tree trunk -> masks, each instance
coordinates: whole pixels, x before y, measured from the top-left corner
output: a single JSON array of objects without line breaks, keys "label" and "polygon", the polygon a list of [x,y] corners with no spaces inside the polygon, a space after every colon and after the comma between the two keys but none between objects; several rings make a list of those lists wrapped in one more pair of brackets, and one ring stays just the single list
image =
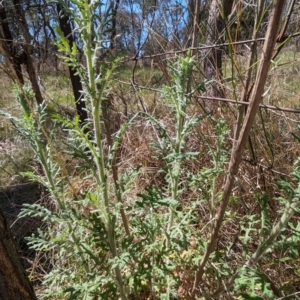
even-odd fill
[{"label": "tree trunk", "polygon": [[[225,23],[226,19],[232,10],[233,0],[212,0],[209,12],[209,15],[206,33],[206,38],[205,45],[210,46],[220,44],[224,42],[224,35]],[[224,97],[225,95],[224,90],[222,86],[222,49],[219,47],[215,47],[204,52],[203,70],[205,78],[212,81],[212,82],[207,89],[207,95],[211,97]],[[206,107],[210,109],[212,108],[212,103],[206,103]]]},{"label": "tree trunk", "polygon": [[[69,66],[69,72],[73,90],[75,101],[77,113],[79,117],[81,125],[85,124],[86,121],[88,117],[85,103],[82,99],[81,91],[83,90],[81,81],[80,77],[76,74],[76,70],[73,68]],[[68,16],[64,15],[63,17],[59,17],[59,22],[60,28],[64,34],[64,36],[68,39],[70,46],[71,47],[72,47],[74,40]],[[59,4],[57,4],[57,11],[59,15],[61,10]]]},{"label": "tree trunk", "polygon": [[[192,21],[193,25],[192,26],[192,42],[191,47],[193,48],[197,47],[197,42],[199,34],[199,23],[200,5],[200,0],[192,0],[190,5],[193,10],[189,13],[191,13],[193,18]],[[193,55],[196,56],[198,52],[195,48],[193,51]]]},{"label": "tree trunk", "polygon": [[0,299],[7,300],[37,300],[33,288],[27,276],[23,266],[18,252],[17,247],[9,227],[7,225],[5,218],[1,209],[0,210]]},{"label": "tree trunk", "polygon": [[24,49],[26,53],[27,57],[26,64],[29,77],[32,86],[33,92],[34,90],[36,100],[38,104],[42,104],[43,100],[41,92],[39,86],[37,78],[36,73],[31,55],[31,47],[32,49],[31,43],[31,39],[28,27],[22,7],[21,3],[20,5],[20,0],[13,0],[18,20],[25,40]]},{"label": "tree trunk", "polygon": [[10,66],[11,71],[12,69],[13,75],[22,86],[24,83],[24,79],[22,74],[21,65],[15,55],[17,51],[16,50],[13,44],[13,40],[12,35],[10,31],[5,9],[4,5],[2,0],[2,2],[0,2],[0,17],[2,34],[3,38],[1,42],[1,51]]}]

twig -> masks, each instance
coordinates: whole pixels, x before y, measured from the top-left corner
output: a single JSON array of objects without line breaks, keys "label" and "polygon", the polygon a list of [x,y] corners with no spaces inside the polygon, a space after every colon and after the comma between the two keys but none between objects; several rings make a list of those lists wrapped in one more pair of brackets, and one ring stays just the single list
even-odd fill
[{"label": "twig", "polygon": [[[239,101],[233,99],[223,98],[204,96],[193,96],[196,98],[214,101],[217,101],[231,103],[238,105],[242,105],[249,106],[251,102]],[[271,110],[274,110],[288,112],[298,114],[300,114],[300,109],[296,109],[272,105],[262,104],[263,103],[259,104],[259,107]],[[136,92],[136,89],[141,89],[148,90],[156,92],[161,92],[161,90],[138,85],[137,84],[133,84],[133,82],[127,82],[119,80],[117,80],[118,82],[123,84],[132,86]]]},{"label": "twig", "polygon": [[[219,101],[233,103],[239,105],[244,105],[249,106],[250,104],[250,102],[241,101],[237,101],[233,99],[220,98],[216,97],[200,96],[195,96],[195,97],[207,100]],[[300,109],[295,109],[271,105],[261,104],[263,103],[259,104],[259,107],[268,109],[272,110],[276,110],[294,113],[298,114],[299,112],[300,114]]]},{"label": "twig", "polygon": [[[134,60],[151,59],[162,56],[169,55],[174,55],[187,52],[187,51],[192,50],[198,50],[198,51],[210,49],[214,48],[225,47],[233,45],[250,44],[248,43],[259,42],[265,42],[266,38],[258,38],[256,39],[252,39],[234,42],[226,43],[211,45],[207,45],[199,47],[193,47],[179,50],[175,50],[156,54],[150,55],[145,55],[137,57],[136,56],[122,60],[121,63],[122,63]],[[289,35],[289,38],[300,36],[300,32],[296,32],[296,33]]]}]

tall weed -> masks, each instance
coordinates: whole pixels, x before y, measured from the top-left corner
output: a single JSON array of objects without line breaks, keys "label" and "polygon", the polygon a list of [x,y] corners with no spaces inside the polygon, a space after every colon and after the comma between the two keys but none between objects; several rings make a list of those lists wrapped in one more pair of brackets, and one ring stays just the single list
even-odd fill
[{"label": "tall weed", "polygon": [[[40,290],[40,299],[182,299],[189,298],[198,264],[203,255],[214,225],[216,210],[222,195],[222,181],[229,152],[227,142],[229,131],[225,121],[211,119],[214,128],[215,140],[213,145],[202,137],[209,150],[210,164],[198,167],[196,171],[190,173],[185,166],[189,161],[197,161],[202,153],[189,150],[187,146],[189,136],[194,132],[196,126],[206,115],[188,115],[187,110],[195,93],[205,89],[204,82],[191,91],[190,83],[195,63],[189,51],[186,57],[178,57],[176,63],[170,67],[172,85],[163,87],[161,99],[167,106],[172,116],[172,125],[167,125],[153,116],[145,113],[138,113],[113,136],[112,144],[108,146],[103,109],[111,84],[111,78],[119,59],[99,61],[99,51],[105,48],[111,13],[109,7],[101,20],[96,15],[104,7],[100,2],[72,1],[73,9],[64,7],[63,11],[71,16],[84,47],[87,69],[78,63],[76,45],[70,46],[67,40],[61,33],[57,45],[65,57],[66,63],[76,69],[84,85],[83,97],[89,109],[91,119],[82,128],[77,117],[70,121],[59,115],[52,116],[52,129],[47,125],[50,119],[45,104],[34,107],[31,88],[16,89],[16,99],[22,111],[22,117],[18,118],[5,114],[22,137],[30,144],[43,171],[42,176],[30,171],[24,174],[47,188],[52,206],[26,205],[20,216],[37,216],[47,225],[39,234],[28,239],[29,245],[37,251],[46,252],[45,272]],[[216,297],[222,294],[226,297],[265,299],[274,295],[269,279],[259,272],[257,262],[277,249],[285,249],[288,260],[294,254],[299,240],[298,223],[290,222],[292,215],[298,212],[300,177],[298,160],[295,165],[293,174],[295,179],[293,183],[281,182],[282,197],[278,198],[282,208],[279,212],[277,221],[272,222],[269,217],[268,198],[264,195],[257,195],[257,200],[261,213],[242,217],[236,216],[229,208],[226,214],[226,221],[239,223],[240,233],[233,245],[219,248],[211,254],[206,266],[205,279],[197,289],[197,296],[209,298]],[[139,165],[118,174],[117,181],[114,173],[115,157],[124,133],[134,125],[137,119],[150,121],[157,137],[153,140],[153,155],[162,162],[163,183],[149,186],[136,195],[130,193],[136,179],[139,175]],[[64,153],[59,152],[57,145],[62,140],[57,135],[57,128],[64,128]],[[230,256],[237,244],[242,244],[242,249],[237,261],[231,261]],[[69,170],[65,162],[66,157],[77,164],[75,170]],[[210,217],[201,219],[198,207],[205,207]],[[289,225],[295,231],[286,240],[283,234]],[[185,199],[189,192],[197,197]],[[256,247],[247,247],[251,242],[257,242]],[[232,196],[232,203],[239,201]]]}]

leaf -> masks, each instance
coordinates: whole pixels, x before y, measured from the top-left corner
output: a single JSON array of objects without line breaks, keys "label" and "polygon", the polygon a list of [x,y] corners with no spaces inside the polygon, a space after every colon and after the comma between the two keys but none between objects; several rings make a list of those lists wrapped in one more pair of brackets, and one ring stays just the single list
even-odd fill
[{"label": "leaf", "polygon": [[170,198],[164,198],[156,202],[159,204],[163,206],[168,206],[166,207],[175,206],[178,204],[178,201],[174,199]]}]

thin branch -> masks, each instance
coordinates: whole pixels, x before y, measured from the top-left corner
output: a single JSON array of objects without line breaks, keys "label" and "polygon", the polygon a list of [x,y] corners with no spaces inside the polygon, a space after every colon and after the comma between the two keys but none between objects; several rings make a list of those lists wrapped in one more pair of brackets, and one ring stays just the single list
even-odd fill
[{"label": "thin branch", "polygon": [[205,252],[198,266],[191,295],[191,299],[194,299],[198,291],[199,285],[202,279],[205,269],[206,264],[212,252],[214,251],[220,230],[231,193],[236,173],[237,174],[242,157],[252,126],[254,123],[256,114],[260,104],[262,97],[274,48],[276,41],[276,36],[278,32],[279,25],[278,20],[280,20],[286,1],[278,0],[274,2],[270,18],[269,24],[263,49],[259,69],[252,96],[241,132],[240,136],[237,142],[236,146],[233,150],[234,153],[231,157],[222,199],[216,216],[213,230]]},{"label": "thin branch", "polygon": [[274,54],[272,60],[274,60],[280,52],[283,47],[290,37],[287,35],[285,35],[290,19],[293,12],[293,10],[296,0],[292,0],[290,3],[289,9],[286,16],[285,21],[277,38],[277,42],[280,43],[281,43]]},{"label": "thin branch", "polygon": [[[233,45],[250,44],[248,43],[259,42],[265,42],[266,38],[259,38],[255,39],[252,39],[234,42],[229,43],[225,43],[214,45],[207,45],[199,47],[192,47],[184,49],[159,53],[157,54],[149,55],[145,55],[137,57],[136,55],[130,58],[126,58],[126,59],[119,61],[122,63],[134,60],[153,59],[153,58],[168,55],[176,55],[182,53],[184,53],[190,50],[197,50],[199,51],[204,50],[221,47],[225,47]],[[300,32],[296,32],[296,33],[289,35],[289,38],[300,36]]]},{"label": "thin branch", "polygon": [[[249,106],[250,104],[249,102],[243,101],[237,101],[233,99],[220,98],[216,97],[200,96],[194,96],[197,98],[205,99],[214,101],[218,101],[232,103],[239,105]],[[279,107],[279,106],[263,104],[259,104],[260,109],[261,108],[265,108],[271,110],[275,110],[293,113],[299,114],[300,113],[300,109],[296,109],[283,107]]]},{"label": "thin branch", "polygon": [[[227,103],[232,103],[238,105],[240,105],[249,106],[251,102],[239,101],[232,99],[215,97],[203,96],[195,96],[193,97],[206,100],[217,101]],[[296,114],[300,114],[300,109],[296,109],[272,105],[262,104],[262,103],[258,105],[260,106],[258,107],[273,110],[287,112]],[[132,82],[127,82],[120,80],[115,80],[118,82],[133,87],[135,91],[138,89],[142,89],[161,93],[161,90],[144,86],[137,85],[135,82],[135,84],[131,81]]]}]

